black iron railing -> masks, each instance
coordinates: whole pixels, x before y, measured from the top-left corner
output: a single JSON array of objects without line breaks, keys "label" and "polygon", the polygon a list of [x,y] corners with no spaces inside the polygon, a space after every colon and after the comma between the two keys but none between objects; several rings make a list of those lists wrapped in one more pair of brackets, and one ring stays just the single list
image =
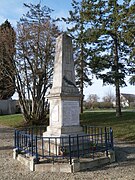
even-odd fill
[{"label": "black iron railing", "polygon": [[46,127],[40,126],[41,127],[36,127],[26,128],[22,130],[15,130],[15,138],[14,140],[15,144],[15,148],[17,148],[19,152],[20,151],[36,157],[37,162],[39,158],[47,158],[53,160],[65,159],[72,161],[73,158],[82,158],[89,157],[94,158],[97,154],[106,152],[106,155],[108,155],[108,152],[111,148],[113,151],[113,133],[112,128],[95,127],[87,126],[83,126],[84,134],[79,134],[74,136],[68,135],[70,136],[58,137],[44,137],[42,136],[46,129]]}]

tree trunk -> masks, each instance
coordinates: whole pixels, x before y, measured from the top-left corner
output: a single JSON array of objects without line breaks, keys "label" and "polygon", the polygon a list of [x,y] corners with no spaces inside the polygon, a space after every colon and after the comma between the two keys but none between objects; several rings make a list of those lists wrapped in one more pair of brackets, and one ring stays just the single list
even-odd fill
[{"label": "tree trunk", "polygon": [[121,113],[121,109],[120,94],[120,90],[119,79],[119,75],[118,77],[119,73],[119,67],[118,60],[119,62],[118,51],[118,45],[117,34],[114,35],[116,35],[114,39],[114,64],[116,69],[115,70],[115,82],[116,96],[116,116],[119,117],[122,115]]},{"label": "tree trunk", "polygon": [[80,84],[81,96],[81,113],[83,113],[83,101],[84,97],[83,92],[83,82],[84,84],[83,71],[84,67],[82,66],[84,66],[83,59],[83,54],[84,56],[83,49],[83,44],[81,44],[81,78],[80,82],[81,80]]},{"label": "tree trunk", "polygon": [[121,106],[120,97],[120,93],[119,80],[117,80],[119,81],[115,83],[116,89],[116,116],[119,117],[122,115],[121,110]]}]

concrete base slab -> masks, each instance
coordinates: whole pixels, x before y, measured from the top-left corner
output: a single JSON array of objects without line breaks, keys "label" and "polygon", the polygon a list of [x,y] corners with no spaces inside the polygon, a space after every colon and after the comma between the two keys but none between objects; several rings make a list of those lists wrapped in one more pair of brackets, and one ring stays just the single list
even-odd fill
[{"label": "concrete base slab", "polygon": [[51,163],[48,163],[44,164],[35,164],[35,171],[42,172],[64,172],[71,173],[72,171],[72,165],[64,163],[57,163],[53,164]]},{"label": "concrete base slab", "polygon": [[93,159],[87,158],[82,158],[78,160],[79,159],[72,159],[72,164],[71,164],[64,162],[57,162],[53,163],[47,162],[42,162],[36,163],[34,157],[29,157],[29,158],[24,155],[20,154],[18,154],[17,159],[19,161],[26,166],[32,171],[45,172],[64,172],[71,173],[81,171],[88,169],[93,169],[95,167],[99,167],[115,161],[115,152],[113,151],[111,151],[111,155],[107,157],[102,157]]}]

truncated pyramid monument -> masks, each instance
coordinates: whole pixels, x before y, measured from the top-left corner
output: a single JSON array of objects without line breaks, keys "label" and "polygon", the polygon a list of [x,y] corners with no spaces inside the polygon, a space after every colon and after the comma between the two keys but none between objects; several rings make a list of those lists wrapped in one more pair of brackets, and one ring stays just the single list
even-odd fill
[{"label": "truncated pyramid monument", "polygon": [[47,128],[47,132],[44,133],[43,136],[55,136],[60,137],[62,136],[80,134],[82,131],[79,120],[80,107],[79,106],[80,99],[80,95],[75,83],[75,76],[74,65],[73,56],[72,43],[72,39],[66,34],[64,33],[58,37],[56,41],[56,50],[54,67],[53,82],[52,88],[48,97],[48,98],[50,105],[50,120],[49,125]]}]

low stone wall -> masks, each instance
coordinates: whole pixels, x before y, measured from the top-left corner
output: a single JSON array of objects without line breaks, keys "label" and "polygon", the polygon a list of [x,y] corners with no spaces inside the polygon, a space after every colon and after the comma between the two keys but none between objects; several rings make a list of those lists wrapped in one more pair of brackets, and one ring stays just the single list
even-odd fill
[{"label": "low stone wall", "polygon": [[52,164],[54,163],[42,162],[36,163],[34,157],[27,157],[26,155],[18,154],[17,149],[14,149],[13,152],[13,158],[18,160],[19,161],[24,165],[28,167],[31,171],[44,172],[62,172],[71,173],[78,172],[83,170],[92,169],[95,167],[100,167],[109,163],[115,162],[115,151],[109,151],[108,153],[108,157],[106,156],[93,159],[87,158],[79,159],[72,159],[72,164],[68,163],[57,163],[59,162]]}]

